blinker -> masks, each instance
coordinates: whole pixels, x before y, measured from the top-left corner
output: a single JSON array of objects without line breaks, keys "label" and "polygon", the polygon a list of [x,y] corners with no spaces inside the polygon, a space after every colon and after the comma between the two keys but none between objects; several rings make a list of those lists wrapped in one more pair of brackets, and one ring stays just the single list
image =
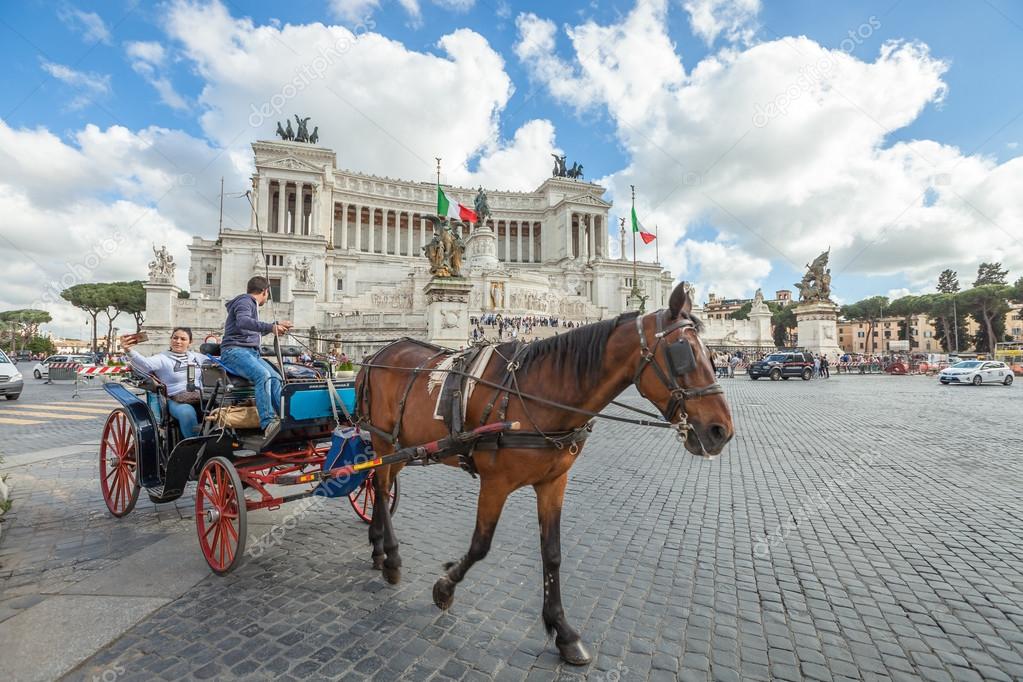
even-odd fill
[{"label": "blinker", "polygon": [[688,373],[694,370],[696,366],[696,362],[694,353],[690,344],[687,340],[683,339],[667,346],[666,351],[670,368],[677,377]]}]

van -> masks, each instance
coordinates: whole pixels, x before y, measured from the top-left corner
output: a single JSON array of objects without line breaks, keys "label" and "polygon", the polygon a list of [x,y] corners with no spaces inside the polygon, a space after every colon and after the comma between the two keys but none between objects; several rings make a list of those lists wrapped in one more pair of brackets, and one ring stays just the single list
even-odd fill
[{"label": "van", "polygon": [[22,375],[10,358],[0,349],[0,395],[2,395],[8,400],[17,400],[20,396],[22,392],[24,384]]}]

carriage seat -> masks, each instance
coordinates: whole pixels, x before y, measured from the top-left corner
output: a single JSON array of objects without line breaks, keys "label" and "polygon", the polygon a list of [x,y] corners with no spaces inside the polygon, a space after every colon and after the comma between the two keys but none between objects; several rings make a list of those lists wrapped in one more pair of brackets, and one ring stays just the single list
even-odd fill
[{"label": "carriage seat", "polygon": [[[200,352],[208,356],[219,357],[222,349],[220,343],[204,343],[200,345]],[[284,357],[300,357],[302,354],[302,347],[293,346],[281,346],[281,355]],[[266,357],[275,357],[277,354],[273,345],[261,345],[259,348],[260,355]]]}]

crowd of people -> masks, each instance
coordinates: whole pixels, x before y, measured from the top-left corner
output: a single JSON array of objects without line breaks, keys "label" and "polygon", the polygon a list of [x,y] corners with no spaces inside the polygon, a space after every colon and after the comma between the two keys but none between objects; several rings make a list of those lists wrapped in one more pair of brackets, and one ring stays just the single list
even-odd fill
[{"label": "crowd of people", "polygon": [[535,315],[517,316],[506,316],[499,313],[489,313],[479,317],[470,317],[471,332],[470,341],[475,343],[487,338],[487,327],[496,330],[498,340],[515,339],[520,336],[527,337],[531,336],[536,328],[560,328],[569,329],[581,326],[587,323],[568,320],[564,320],[556,316],[539,316]]}]

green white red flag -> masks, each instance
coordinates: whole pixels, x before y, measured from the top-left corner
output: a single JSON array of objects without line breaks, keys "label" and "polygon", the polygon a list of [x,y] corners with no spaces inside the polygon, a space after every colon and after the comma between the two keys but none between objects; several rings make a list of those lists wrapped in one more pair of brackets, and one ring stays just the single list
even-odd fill
[{"label": "green white red flag", "polygon": [[645,231],[639,221],[636,214],[635,208],[633,207],[631,212],[632,230],[634,233],[638,233],[644,244],[648,244],[655,240],[656,236],[652,233]]},{"label": "green white red flag", "polygon": [[438,183],[437,192],[437,215],[470,223],[478,223],[479,219],[475,211],[460,204],[460,203],[449,200],[446,196]]}]

